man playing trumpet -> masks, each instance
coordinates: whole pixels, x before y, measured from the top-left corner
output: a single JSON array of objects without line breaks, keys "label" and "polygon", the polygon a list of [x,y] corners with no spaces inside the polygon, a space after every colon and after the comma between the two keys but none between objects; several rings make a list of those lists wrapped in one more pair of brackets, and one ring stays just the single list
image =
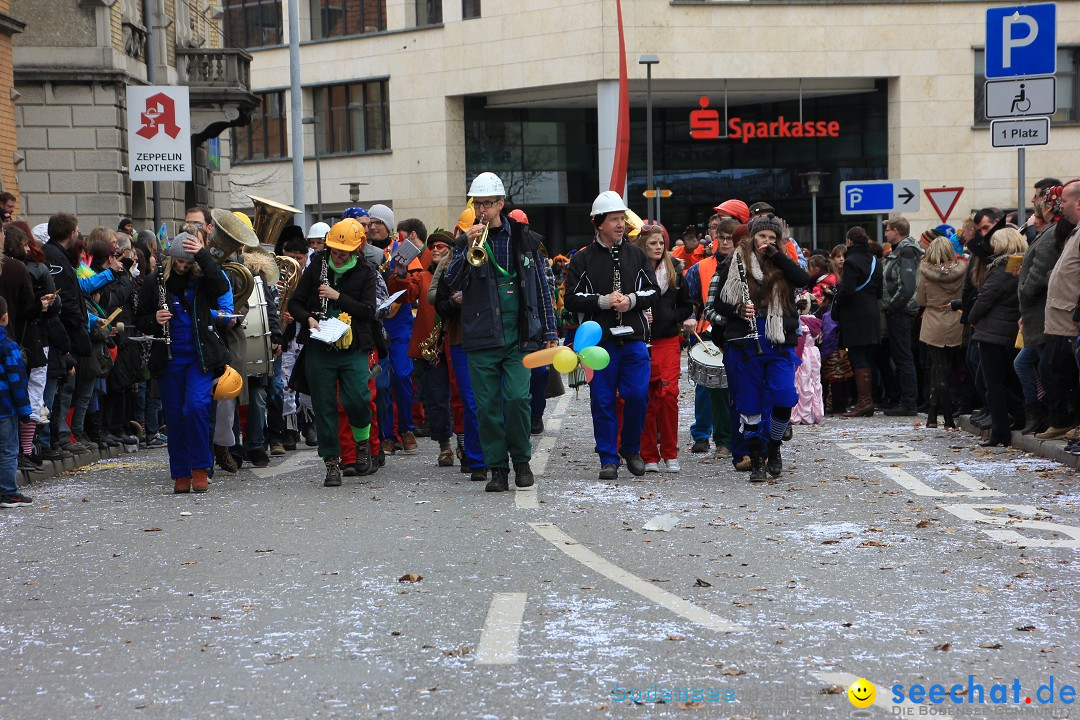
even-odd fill
[{"label": "man playing trumpet", "polygon": [[462,291],[461,313],[463,348],[468,356],[469,376],[476,402],[484,460],[492,475],[485,488],[488,492],[508,491],[510,464],[514,466],[516,487],[529,487],[535,482],[529,463],[531,456],[530,425],[530,372],[521,362],[526,353],[558,343],[550,288],[539,252],[540,236],[503,213],[506,193],[501,179],[487,171],[474,178],[469,191],[478,222],[459,237],[443,280],[451,289]]}]

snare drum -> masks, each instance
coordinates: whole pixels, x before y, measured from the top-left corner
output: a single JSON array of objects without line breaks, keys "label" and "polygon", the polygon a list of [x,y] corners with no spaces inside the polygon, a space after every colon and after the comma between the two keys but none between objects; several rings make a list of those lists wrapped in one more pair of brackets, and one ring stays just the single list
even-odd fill
[{"label": "snare drum", "polygon": [[728,382],[723,361],[723,355],[713,342],[706,340],[695,345],[691,348],[688,355],[687,374],[694,383],[709,388],[728,388]]}]

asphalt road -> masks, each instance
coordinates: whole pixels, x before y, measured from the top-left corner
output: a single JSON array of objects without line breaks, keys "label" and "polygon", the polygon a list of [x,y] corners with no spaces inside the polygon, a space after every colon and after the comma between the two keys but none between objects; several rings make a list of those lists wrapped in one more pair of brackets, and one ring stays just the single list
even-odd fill
[{"label": "asphalt road", "polygon": [[[1077,717],[1062,686],[1080,686],[1076,556],[1080,541],[1080,492],[1073,470],[1011,450],[982,450],[970,435],[879,417],[797,428],[779,481],[753,486],[727,462],[682,452],[684,472],[598,482],[586,391],[550,402],[545,435],[535,438],[536,490],[489,495],[454,468],[436,468],[436,444],[423,439],[419,455],[391,457],[380,474],[323,489],[321,464],[311,450],[294,453],[263,471],[216,476],[208,495],[171,495],[163,449],[115,459],[28,487],[36,508],[0,511],[0,539],[6,555],[0,594],[0,718],[659,718],[697,716],[733,718],[914,717]],[[907,694],[913,684],[957,689],[938,704],[911,704]],[[859,677],[876,684],[876,702],[857,710],[845,691]],[[645,531],[646,522],[673,515],[670,531]],[[1054,703],[1042,704],[1036,691],[1053,678]],[[690,424],[691,393],[684,380],[684,428]],[[893,685],[901,685],[905,703],[895,704]]]}]

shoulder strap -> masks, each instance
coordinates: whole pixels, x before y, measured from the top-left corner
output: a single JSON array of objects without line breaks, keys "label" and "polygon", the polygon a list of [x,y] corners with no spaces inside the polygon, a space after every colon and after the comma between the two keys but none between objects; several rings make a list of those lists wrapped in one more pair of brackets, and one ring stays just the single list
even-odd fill
[{"label": "shoulder strap", "polygon": [[876,269],[876,256],[872,256],[872,263],[869,272],[868,277],[863,283],[856,288],[855,292],[858,292],[865,288],[870,282]]}]

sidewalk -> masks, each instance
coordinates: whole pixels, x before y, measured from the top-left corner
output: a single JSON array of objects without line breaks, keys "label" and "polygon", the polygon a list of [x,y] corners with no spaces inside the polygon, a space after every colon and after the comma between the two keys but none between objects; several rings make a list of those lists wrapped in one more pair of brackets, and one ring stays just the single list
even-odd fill
[{"label": "sidewalk", "polygon": [[[1011,446],[1022,451],[1046,458],[1074,468],[1080,468],[1080,456],[1074,455],[1065,451],[1066,440],[1051,440],[1045,441],[1036,439],[1033,435],[1023,435],[1018,431],[1012,431],[1011,436]],[[970,422],[970,416],[964,415],[957,418],[958,425],[966,431],[982,438],[988,437],[989,431],[983,431]]]}]

